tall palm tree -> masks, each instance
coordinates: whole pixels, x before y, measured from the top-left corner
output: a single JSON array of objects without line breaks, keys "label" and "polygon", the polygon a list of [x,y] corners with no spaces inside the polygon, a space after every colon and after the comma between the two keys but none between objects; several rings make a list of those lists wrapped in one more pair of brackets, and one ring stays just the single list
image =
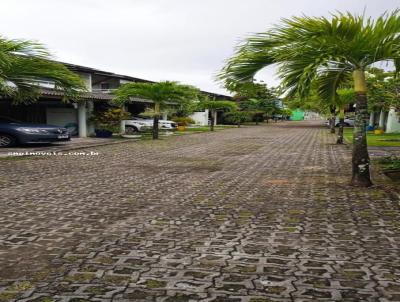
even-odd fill
[{"label": "tall palm tree", "polygon": [[294,17],[290,19],[284,19],[281,24],[274,27],[266,33],[261,33],[250,37],[238,47],[236,54],[229,60],[219,76],[228,86],[243,81],[250,81],[257,72],[268,65],[278,65],[278,73],[288,95],[307,95],[310,91],[313,82],[319,77],[321,87],[328,82],[332,90],[338,88],[342,80],[350,75],[356,95],[356,115],[354,131],[352,165],[352,179],[351,183],[355,186],[371,186],[369,166],[370,162],[367,148],[366,133],[367,107],[367,88],[365,76],[366,69],[374,63],[385,61],[392,61],[396,67],[400,69],[400,15],[398,10],[391,13],[385,14],[375,20],[361,16],[339,13],[328,19],[324,17]]},{"label": "tall palm tree", "polygon": [[340,88],[342,89],[338,89],[336,93],[335,100],[336,109],[339,113],[339,128],[337,138],[337,144],[343,144],[344,142],[344,136],[345,114],[345,107],[349,105],[353,100],[354,102],[355,94],[353,89]]},{"label": "tall palm tree", "polygon": [[30,41],[20,40],[12,40],[0,37],[0,95],[6,96],[12,98],[15,103],[23,103],[35,101],[40,95],[40,82],[45,80],[54,82],[56,89],[64,91],[65,99],[78,96],[80,91],[84,90],[84,85],[80,77],[66,68],[65,66],[57,62],[51,60],[51,56],[42,44]]},{"label": "tall palm tree", "polygon": [[122,105],[130,102],[132,98],[138,97],[139,98],[143,98],[154,102],[153,129],[153,139],[159,139],[159,119],[161,110],[174,105],[172,104],[180,104],[193,101],[197,99],[200,92],[198,89],[192,86],[180,84],[176,82],[164,81],[166,82],[148,83],[128,83],[123,85],[115,91],[115,95],[114,102],[119,105]]}]

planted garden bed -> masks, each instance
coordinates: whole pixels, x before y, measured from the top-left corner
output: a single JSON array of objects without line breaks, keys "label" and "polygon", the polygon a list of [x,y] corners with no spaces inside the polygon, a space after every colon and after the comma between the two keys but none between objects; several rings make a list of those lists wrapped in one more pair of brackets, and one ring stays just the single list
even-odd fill
[{"label": "planted garden bed", "polygon": [[393,156],[389,157],[385,157],[377,160],[377,163],[381,166],[382,172],[382,173],[388,177],[393,180],[400,180],[400,157],[396,157]]}]

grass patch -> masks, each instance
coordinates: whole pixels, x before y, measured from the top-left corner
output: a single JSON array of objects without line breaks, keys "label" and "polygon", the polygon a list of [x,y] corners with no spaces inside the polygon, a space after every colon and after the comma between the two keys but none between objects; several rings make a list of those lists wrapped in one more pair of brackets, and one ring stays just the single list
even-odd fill
[{"label": "grass patch", "polygon": [[373,162],[377,163],[382,169],[400,169],[400,157],[396,157],[392,156],[390,157],[383,157],[378,159]]},{"label": "grass patch", "polygon": [[147,288],[152,288],[150,289],[157,288],[162,288],[166,286],[168,284],[164,281],[152,280],[147,280],[146,283],[145,282]]},{"label": "grass patch", "polygon": [[67,276],[63,279],[66,281],[71,282],[88,282],[92,280],[95,276],[93,273],[79,273],[81,274],[76,274]]},{"label": "grass patch", "polygon": [[[400,148],[400,133],[393,133],[375,134],[372,132],[367,132],[367,138],[368,146],[387,147],[399,146]],[[345,128],[344,131],[344,137],[347,142],[351,144],[353,139],[353,128]]]},{"label": "grass patch", "polygon": [[23,282],[18,282],[14,284],[11,288],[8,289],[11,291],[18,292],[25,291],[32,288],[33,286],[33,284],[28,281],[21,281]]},{"label": "grass patch", "polygon": [[[201,126],[197,127],[187,127],[184,132],[210,132],[210,127],[208,126]],[[218,131],[222,130],[236,127],[238,126],[230,125],[216,125],[218,126],[214,126],[214,130],[217,131]]]}]

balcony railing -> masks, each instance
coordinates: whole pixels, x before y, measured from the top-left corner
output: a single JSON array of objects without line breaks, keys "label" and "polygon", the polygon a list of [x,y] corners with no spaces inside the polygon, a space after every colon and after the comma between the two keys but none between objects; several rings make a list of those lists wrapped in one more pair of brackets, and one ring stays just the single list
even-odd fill
[{"label": "balcony railing", "polygon": [[94,88],[93,87],[92,92],[97,93],[102,93],[109,94],[116,90],[117,89],[104,89],[98,88]]}]

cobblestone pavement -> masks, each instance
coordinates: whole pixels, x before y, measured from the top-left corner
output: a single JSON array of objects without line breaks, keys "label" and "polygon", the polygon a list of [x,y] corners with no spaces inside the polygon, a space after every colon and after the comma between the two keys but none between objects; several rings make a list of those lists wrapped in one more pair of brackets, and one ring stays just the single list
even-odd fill
[{"label": "cobblestone pavement", "polygon": [[346,147],[334,145],[334,138],[327,130],[308,123],[277,124],[169,138],[158,142],[146,141],[98,147],[99,156],[75,156],[0,160],[0,301],[119,301],[189,302],[194,301],[235,302],[300,301],[400,301],[400,222],[399,201],[378,188],[356,189],[348,187],[350,150]]}]

